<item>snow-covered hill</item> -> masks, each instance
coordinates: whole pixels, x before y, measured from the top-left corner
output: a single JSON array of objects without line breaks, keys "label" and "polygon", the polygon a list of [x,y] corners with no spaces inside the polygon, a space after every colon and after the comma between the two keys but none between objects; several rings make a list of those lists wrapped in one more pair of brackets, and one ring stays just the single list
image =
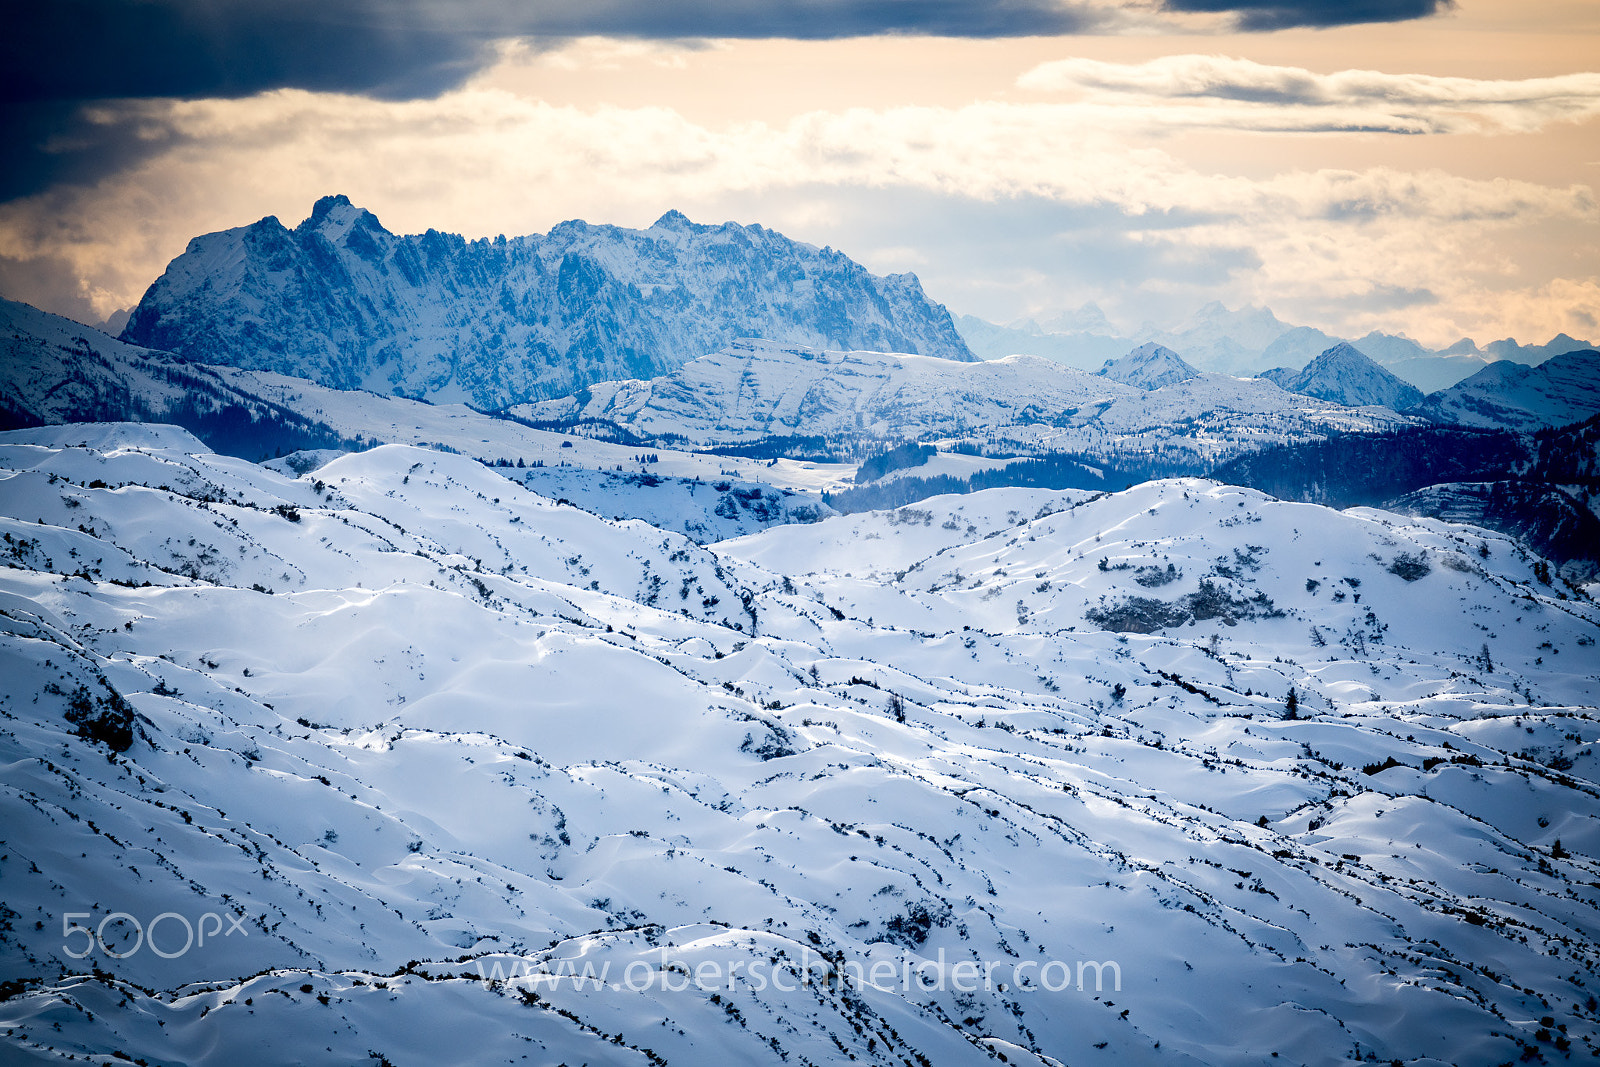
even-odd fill
[{"label": "snow-covered hill", "polygon": [[1585,349],[1559,354],[1534,367],[1505,360],[1497,361],[1458,384],[1427,397],[1416,409],[1417,413],[1437,421],[1470,426],[1530,430],[1572,424],[1600,413],[1600,351]]},{"label": "snow-covered hill", "polygon": [[1275,368],[1260,375],[1288,391],[1312,396],[1350,406],[1380,406],[1396,411],[1406,411],[1422,401],[1423,395],[1418,389],[1385,370],[1352,345],[1341,342],[1324,351],[1297,372],[1289,368]]},{"label": "snow-covered hill", "polygon": [[1600,760],[1595,756],[1599,609],[1508,540],[1461,526],[1291,504],[1198,481],[1155,482],[1115,496],[1011,489],[792,526],[705,548],[637,521],[608,521],[542,498],[467,458],[396,445],[338,459],[298,479],[206,452],[178,430],[97,426],[0,435],[5,570],[0,570],[1,1047],[9,1061],[242,1063],[978,1063],[1483,1063],[1590,1055],[1600,1031],[1590,987],[1599,957]]},{"label": "snow-covered hill", "polygon": [[1199,372],[1171,350],[1155,342],[1149,342],[1135,348],[1126,355],[1106,363],[1096,374],[1140,389],[1151,390],[1178,383],[1198,376]]},{"label": "snow-covered hill", "polygon": [[18,302],[0,299],[0,404],[10,428],[23,425],[108,418],[127,419],[135,403],[148,407],[179,402],[185,395],[185,386],[167,380],[172,369],[169,355],[125,344],[82,324]]},{"label": "snow-covered hill", "polygon": [[341,389],[359,388],[496,409],[538,398],[570,394],[591,382],[657,376],[745,335],[822,346],[918,352],[953,359],[973,359],[944,308],[926,298],[914,274],[875,276],[841,253],[795,242],[761,226],[698,225],[671,211],[645,231],[567,221],[545,235],[472,241],[439,232],[397,237],[342,195],[319,199],[310,217],[291,231],[271,216],[251,225],[197,237],[146,293],[124,329],[124,338],[201,362],[280,372]]},{"label": "snow-covered hill", "polygon": [[209,368],[187,364],[169,354],[125,344],[82,324],[17,302],[0,300],[0,428],[99,420],[143,420],[180,422],[202,431],[219,448],[248,441],[260,453],[270,454],[274,447],[294,448],[344,443],[326,427],[226,383]]},{"label": "snow-covered hill", "polygon": [[[663,461],[660,453],[634,453],[631,463],[613,468],[573,465],[596,462],[600,446],[580,439],[582,447],[572,451],[573,460],[548,465],[541,459],[526,467],[520,455],[514,463],[502,456],[494,461],[491,469],[542,496],[617,521],[636,518],[704,543],[746,535],[775,524],[816,521],[836,513],[815,494],[764,481],[744,481],[738,477],[756,464],[734,463],[744,471],[725,469],[713,479],[656,473]],[[270,468],[292,476],[314,473],[345,454],[337,451],[298,452],[266,464]],[[773,474],[772,468],[761,468],[761,474]]]}]

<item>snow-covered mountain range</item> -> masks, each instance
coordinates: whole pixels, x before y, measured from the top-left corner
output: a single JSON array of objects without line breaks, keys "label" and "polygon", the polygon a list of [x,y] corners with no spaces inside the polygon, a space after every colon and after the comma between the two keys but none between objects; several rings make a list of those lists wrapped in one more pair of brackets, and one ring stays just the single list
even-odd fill
[{"label": "snow-covered mountain range", "polygon": [[1600,609],[1512,541],[1471,528],[1362,510],[1343,513],[1189,479],[1107,494],[1008,489],[777,529],[713,546],[556,504],[466,457],[398,445],[342,457],[296,478],[215,454],[172,428],[101,424],[0,434],[0,665],[4,997],[0,1049],[19,1062],[453,1062],[1023,1064],[1481,1063],[1590,1056],[1600,1038],[1592,975],[1600,960],[1600,757],[1595,756]]},{"label": "snow-covered mountain range", "polygon": [[[1410,421],[1381,406],[1357,407],[1284,391],[1269,381],[1200,373],[1160,346],[1144,346],[1093,376],[1033,357],[975,363],[871,352],[835,353],[767,342],[740,342],[657,380],[600,384],[574,398],[515,409],[523,423],[487,416],[469,407],[331,388],[273,372],[201,365],[113,340],[87,327],[17,304],[3,304],[7,372],[0,376],[0,406],[9,425],[33,425],[80,418],[178,421],[228,453],[256,458],[304,449],[344,451],[389,441],[446,449],[518,470],[522,483],[608,518],[634,517],[706,543],[832,512],[822,493],[847,510],[892,506],[937,493],[1008,484],[1118,488],[1146,478],[1210,473],[1262,449],[1309,446],[1397,430]],[[1496,506],[1480,513],[1479,522],[1523,537],[1584,573],[1597,554],[1582,547],[1584,522],[1572,508],[1588,509],[1599,488],[1582,479],[1563,485],[1540,483],[1495,491]],[[1466,465],[1430,462],[1428,452],[1459,447],[1441,438],[1402,465],[1409,473],[1383,495],[1355,494],[1362,503],[1380,503],[1431,486],[1424,473],[1437,466],[1447,480],[1527,479],[1520,445]],[[1372,388],[1395,385],[1357,353],[1326,353],[1301,375],[1303,388],[1350,400],[1400,400]],[[885,440],[942,440],[933,461],[893,472],[873,487],[853,486],[856,463]],[[1348,480],[1331,469],[1315,480],[1290,456],[1245,477],[1293,497],[1328,502],[1316,487]],[[1562,414],[1585,414],[1582,388],[1568,388],[1542,413],[1515,410],[1506,422],[1531,429]],[[1417,496],[1406,505],[1464,514],[1451,500],[1477,499],[1471,487]]]},{"label": "snow-covered mountain range", "polygon": [[657,375],[748,335],[821,346],[914,352],[954,359],[972,359],[944,307],[928,300],[914,274],[875,276],[840,252],[806,245],[759,226],[698,225],[671,211],[645,231],[567,221],[544,235],[469,241],[449,233],[396,236],[342,195],[319,199],[310,216],[291,231],[271,216],[251,225],[197,237],[145,294],[122,332],[125,339],[201,362],[280,372],[341,389],[359,388],[496,409],[533,399],[569,394],[593,382]]}]

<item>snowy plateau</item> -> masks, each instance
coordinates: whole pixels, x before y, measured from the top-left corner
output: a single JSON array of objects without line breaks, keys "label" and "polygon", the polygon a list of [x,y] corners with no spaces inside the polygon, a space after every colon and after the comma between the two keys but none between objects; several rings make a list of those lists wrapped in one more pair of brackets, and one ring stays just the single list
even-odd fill
[{"label": "snowy plateau", "polygon": [[1587,1060],[1596,1050],[1600,815],[1598,607],[1514,542],[1478,529],[1360,509],[1339,512],[1199,480],[1153,481],[1116,494],[1007,488],[772,529],[712,544],[557,503],[469,457],[400,444],[263,466],[214,454],[181,429],[106,423],[11,431],[0,437],[3,800],[0,1046],[8,1063],[714,1063],[1053,1064],[1482,1063]]},{"label": "snowy plateau", "polygon": [[[1600,353],[1567,348],[1532,367],[1465,354],[1481,371],[1425,398],[1390,371],[1415,343],[1372,335],[1353,346],[1254,309],[1203,308],[1195,324],[1075,365],[1018,353],[979,361],[911,275],[884,276],[759,227],[697,225],[672,212],[645,231],[576,223],[510,242],[395,236],[342,197],[328,197],[293,231],[272,220],[194,239],[113,338],[19,303],[0,304],[0,1063],[129,1064],[941,1065],[1559,1064],[1600,1058]],[[1303,369],[1237,377],[1267,354]]]}]

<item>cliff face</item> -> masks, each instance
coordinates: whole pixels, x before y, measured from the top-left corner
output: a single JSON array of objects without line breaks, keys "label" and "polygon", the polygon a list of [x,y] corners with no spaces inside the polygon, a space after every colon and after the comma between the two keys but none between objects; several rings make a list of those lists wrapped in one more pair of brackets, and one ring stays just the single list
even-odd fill
[{"label": "cliff face", "polygon": [[914,274],[876,276],[843,254],[802,244],[761,226],[697,225],[671,211],[645,231],[567,221],[544,235],[471,241],[437,231],[399,237],[341,195],[318,200],[311,216],[291,231],[274,218],[196,238],[146,293],[122,334],[125,339],[204,362],[276,371],[339,388],[358,388],[498,409],[515,403],[570,394],[595,381],[657,377],[743,336],[829,348],[896,351],[973,360],[945,308],[927,298]]}]

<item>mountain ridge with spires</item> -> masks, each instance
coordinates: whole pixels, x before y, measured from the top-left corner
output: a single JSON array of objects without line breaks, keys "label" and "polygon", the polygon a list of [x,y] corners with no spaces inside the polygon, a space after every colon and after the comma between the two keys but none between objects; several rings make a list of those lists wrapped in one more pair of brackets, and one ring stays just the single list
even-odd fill
[{"label": "mountain ridge with spires", "polygon": [[319,199],[310,216],[291,231],[271,215],[250,225],[195,237],[145,294],[122,332],[122,339],[200,362],[289,374],[327,385],[493,409],[578,391],[592,382],[656,376],[745,336],[832,348],[900,351],[972,361],[945,308],[929,299],[914,274],[874,275],[842,252],[800,243],[759,225],[700,225],[671,210],[645,231],[569,220],[543,235],[473,240],[431,229],[422,235],[398,236],[340,194]]}]

